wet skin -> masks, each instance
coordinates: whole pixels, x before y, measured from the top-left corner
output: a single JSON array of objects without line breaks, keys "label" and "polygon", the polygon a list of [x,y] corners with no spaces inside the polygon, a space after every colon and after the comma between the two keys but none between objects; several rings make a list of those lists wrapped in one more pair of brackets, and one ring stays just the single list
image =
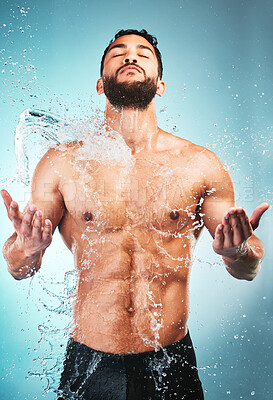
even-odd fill
[{"label": "wet skin", "polygon": [[[185,337],[189,307],[189,280],[193,250],[204,223],[213,234],[219,222],[217,215],[224,215],[226,210],[233,206],[233,189],[229,174],[214,153],[160,130],[156,148],[151,152],[141,152],[134,156],[135,163],[131,169],[126,165],[103,165],[93,161],[77,161],[76,150],[81,144],[69,145],[65,151],[51,149],[40,162],[34,175],[32,195],[33,211],[27,206],[24,216],[19,214],[17,203],[11,201],[6,191],[2,193],[13,219],[16,227],[21,217],[22,229],[30,230],[34,239],[39,227],[41,238],[51,240],[47,225],[41,221],[41,215],[55,229],[57,225],[66,244],[73,253],[76,267],[79,271],[76,297],[74,303],[74,339],[93,348],[107,352],[122,353],[147,351],[160,345],[167,345]],[[218,228],[229,229],[245,212],[241,209],[231,209]],[[251,232],[245,232],[249,237]]]},{"label": "wet skin", "polygon": [[[249,220],[243,208],[235,207],[233,186],[229,173],[220,160],[210,151],[158,129],[156,123],[154,103],[143,114],[132,109],[122,114],[113,110],[107,101],[105,117],[107,124],[122,135],[132,151],[133,165],[105,163],[97,162],[88,158],[79,160],[76,153],[86,143],[72,143],[63,148],[50,149],[38,164],[33,177],[31,200],[23,213],[19,211],[18,205],[5,190],[1,192],[10,218],[16,231],[6,243],[3,251],[11,274],[18,280],[34,274],[40,267],[43,253],[52,241],[52,233],[58,228],[66,244],[73,254],[78,274],[78,282],[74,303],[74,328],[71,334],[74,339],[97,350],[113,353],[142,352],[172,343],[184,337],[187,331],[187,322],[189,311],[189,281],[193,250],[202,229],[205,225],[213,237],[213,250],[222,256],[230,273],[237,278],[251,280],[257,275],[264,252],[262,242],[252,233],[269,204],[264,203],[255,209]],[[142,79],[144,75],[157,76],[157,62],[151,46],[142,38],[132,36],[117,39],[113,45],[118,44],[105,58],[105,74],[116,70],[120,81]],[[121,68],[129,62],[139,65],[141,69]],[[163,95],[164,85],[159,78],[157,94]],[[98,93],[103,93],[103,82],[101,78],[97,85]],[[143,45],[150,46],[151,50],[143,49]]]}]

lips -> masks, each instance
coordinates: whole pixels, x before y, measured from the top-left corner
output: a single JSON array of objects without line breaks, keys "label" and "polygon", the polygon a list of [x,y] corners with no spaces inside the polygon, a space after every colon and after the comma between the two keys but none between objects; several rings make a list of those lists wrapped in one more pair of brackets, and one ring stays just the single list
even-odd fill
[{"label": "lips", "polygon": [[141,72],[138,67],[131,65],[127,65],[129,66],[122,67],[120,70],[120,72],[128,71],[131,70],[135,70],[139,72]]}]

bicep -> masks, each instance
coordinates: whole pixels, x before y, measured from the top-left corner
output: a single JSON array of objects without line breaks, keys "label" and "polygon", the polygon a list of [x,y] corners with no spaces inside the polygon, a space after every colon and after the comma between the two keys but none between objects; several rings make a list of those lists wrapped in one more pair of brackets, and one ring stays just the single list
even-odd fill
[{"label": "bicep", "polygon": [[52,160],[57,155],[52,152],[55,150],[49,150],[43,157],[38,164],[34,172],[31,189],[31,198],[30,203],[34,204],[42,213],[44,222],[45,219],[50,219],[52,223],[52,227],[53,233],[64,215],[65,209],[63,198],[59,189],[60,173],[56,160],[54,163]]},{"label": "bicep", "polygon": [[215,230],[218,224],[222,223],[222,219],[224,215],[229,209],[235,205],[235,196],[233,183],[230,175],[227,169],[221,161],[215,155],[216,159],[211,167],[211,172],[206,175],[210,178],[206,180],[205,191],[201,208],[201,214],[205,225],[209,231],[212,236],[214,237]]}]

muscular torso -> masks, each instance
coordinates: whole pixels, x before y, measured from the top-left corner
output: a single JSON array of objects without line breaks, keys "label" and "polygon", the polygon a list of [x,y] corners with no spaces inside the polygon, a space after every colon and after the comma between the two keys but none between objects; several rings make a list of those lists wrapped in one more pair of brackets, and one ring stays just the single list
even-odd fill
[{"label": "muscular torso", "polygon": [[114,353],[142,352],[172,343],[184,337],[187,330],[187,321],[189,310],[189,279],[193,249],[202,227],[202,221],[197,209],[204,192],[204,181],[200,164],[201,149],[188,142],[162,132],[155,150],[145,151],[132,155],[132,164],[104,162],[77,157],[77,149],[83,144],[78,144],[61,153],[63,170],[60,174],[59,189],[63,197],[66,210],[59,227],[63,239],[74,255],[78,276],[77,290],[74,302],[74,328],[71,336],[76,340],[98,350]]}]

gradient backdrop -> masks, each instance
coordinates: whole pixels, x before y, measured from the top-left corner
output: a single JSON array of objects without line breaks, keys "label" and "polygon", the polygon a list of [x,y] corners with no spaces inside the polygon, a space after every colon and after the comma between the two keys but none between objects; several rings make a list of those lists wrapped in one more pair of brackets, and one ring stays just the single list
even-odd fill
[{"label": "gradient backdrop", "polygon": [[[235,183],[237,204],[243,206],[250,215],[255,206],[264,200],[272,204],[273,144],[273,101],[273,0],[166,0],[150,1],[36,0],[23,1],[0,0],[0,129],[1,141],[0,180],[4,182],[15,175],[14,133],[20,113],[28,108],[44,109],[64,117],[85,117],[91,114],[96,106],[103,110],[105,99],[96,95],[95,86],[99,73],[100,59],[104,49],[116,31],[122,28],[144,28],[157,36],[163,57],[166,94],[157,103],[159,125],[164,129],[214,150],[228,166]],[[227,273],[219,257],[213,253],[208,233],[204,232],[196,249],[191,281],[191,311],[189,325],[196,352],[206,400],[235,399],[271,400],[273,396],[272,379],[273,360],[272,341],[273,329],[272,206],[255,233],[264,241],[267,251],[262,270],[254,282],[238,281]],[[54,365],[58,352],[64,352],[66,339],[62,331],[69,321],[69,317],[52,311],[58,304],[60,295],[67,297],[63,282],[65,272],[73,269],[73,259],[56,233],[52,244],[44,258],[43,267],[34,279],[17,282],[8,275],[2,255],[0,260],[1,360],[1,375],[0,398],[4,400],[53,399],[52,387],[60,372]],[[23,208],[29,196],[29,188],[17,182],[6,187]],[[1,246],[13,230],[2,203],[0,207],[1,224],[0,239]]]}]

